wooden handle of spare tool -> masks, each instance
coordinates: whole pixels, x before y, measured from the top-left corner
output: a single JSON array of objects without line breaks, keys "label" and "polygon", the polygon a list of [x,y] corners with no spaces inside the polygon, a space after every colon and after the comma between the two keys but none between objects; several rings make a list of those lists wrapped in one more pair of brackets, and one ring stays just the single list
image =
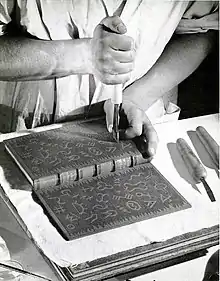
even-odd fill
[{"label": "wooden handle of spare tool", "polygon": [[197,135],[204,146],[211,157],[213,161],[218,168],[219,170],[219,146],[215,140],[212,137],[206,130],[204,127],[200,126],[199,125],[196,129],[196,131]]},{"label": "wooden handle of spare tool", "polygon": [[204,167],[199,160],[190,147],[184,139],[180,138],[178,138],[176,144],[178,149],[186,166],[187,166],[189,172],[193,178],[197,183],[201,182],[201,179],[205,179],[207,175],[206,169]]}]

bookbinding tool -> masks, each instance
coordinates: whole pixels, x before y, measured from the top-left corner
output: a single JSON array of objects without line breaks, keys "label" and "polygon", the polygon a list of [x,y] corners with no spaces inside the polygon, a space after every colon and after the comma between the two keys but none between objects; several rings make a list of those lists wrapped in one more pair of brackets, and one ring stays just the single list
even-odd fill
[{"label": "bookbinding tool", "polygon": [[199,125],[196,129],[196,132],[200,140],[209,154],[217,168],[219,169],[219,146],[215,140],[212,137],[206,130],[204,127],[200,126]]},{"label": "bookbinding tool", "polygon": [[122,102],[122,84],[116,84],[118,85],[114,85],[113,93],[112,100],[111,98],[113,105],[114,103],[113,123],[113,131],[112,129],[113,138],[117,141],[115,142],[119,142],[119,114],[120,106]]},{"label": "bookbinding tool", "polygon": [[216,201],[213,193],[211,189],[205,179],[207,177],[207,173],[206,170],[199,160],[190,147],[184,139],[180,138],[178,138],[176,143],[178,149],[187,168],[189,172],[193,178],[196,182],[197,183],[202,182],[205,189],[211,201]]}]

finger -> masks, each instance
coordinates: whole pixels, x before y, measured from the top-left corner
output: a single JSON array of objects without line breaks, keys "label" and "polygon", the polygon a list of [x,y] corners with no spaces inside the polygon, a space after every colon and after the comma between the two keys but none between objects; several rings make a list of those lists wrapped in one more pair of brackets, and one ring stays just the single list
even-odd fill
[{"label": "finger", "polygon": [[125,132],[125,136],[130,139],[135,138],[133,137],[139,136],[142,134],[143,126],[143,112],[136,108],[131,108],[126,112],[125,110],[125,114],[127,115],[127,118],[129,125],[128,129]]},{"label": "finger", "polygon": [[113,74],[105,73],[100,74],[99,78],[101,82],[108,85],[119,84],[123,84],[130,79],[130,71],[129,73],[121,74]]},{"label": "finger", "polygon": [[108,131],[111,133],[113,128],[113,120],[114,110],[114,106],[111,101],[110,99],[108,100],[106,100],[104,104],[104,109],[106,116],[106,123]]},{"label": "finger", "polygon": [[156,153],[158,142],[158,137],[156,131],[153,126],[149,120],[147,116],[146,115],[145,121],[144,119],[142,138],[143,136],[142,151],[143,154],[145,158],[153,157]]},{"label": "finger", "polygon": [[134,61],[135,55],[135,51],[133,50],[125,51],[115,50],[111,48],[109,52],[111,56],[111,58],[112,58],[118,61],[119,62],[125,63],[132,62]]},{"label": "finger", "polygon": [[127,51],[134,50],[134,40],[130,36],[115,34],[111,34],[106,40],[106,41],[109,46],[110,47],[115,50]]},{"label": "finger", "polygon": [[102,63],[100,67],[102,72],[107,73],[111,75],[124,74],[128,73],[132,71],[134,67],[134,64],[132,63],[128,63],[110,62]]},{"label": "finger", "polygon": [[127,29],[125,25],[121,19],[121,18],[117,16],[113,16],[111,17],[107,17],[103,19],[99,24],[104,26],[111,31],[114,32],[121,34],[123,34],[127,32]]}]

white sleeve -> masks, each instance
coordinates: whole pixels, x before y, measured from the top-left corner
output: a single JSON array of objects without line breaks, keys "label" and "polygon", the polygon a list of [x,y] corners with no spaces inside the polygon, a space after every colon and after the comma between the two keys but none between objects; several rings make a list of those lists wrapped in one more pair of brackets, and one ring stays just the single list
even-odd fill
[{"label": "white sleeve", "polygon": [[11,21],[11,14],[14,8],[15,4],[15,0],[0,0],[0,36],[5,34],[7,24]]},{"label": "white sleeve", "polygon": [[190,1],[193,3],[190,3],[181,20],[175,32],[179,34],[190,33],[197,33],[206,32],[209,30],[218,30],[219,28],[219,5],[218,1],[204,1],[199,0],[195,1]]}]

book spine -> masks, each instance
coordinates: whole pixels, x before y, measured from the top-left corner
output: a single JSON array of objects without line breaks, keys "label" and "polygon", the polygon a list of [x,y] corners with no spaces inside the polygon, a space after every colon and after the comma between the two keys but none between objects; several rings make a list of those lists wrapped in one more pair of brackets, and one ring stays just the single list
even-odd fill
[{"label": "book spine", "polygon": [[[83,179],[87,179],[93,177],[101,175],[107,175],[111,172],[122,170],[126,168],[133,167],[140,164],[147,162],[148,160],[142,157],[141,152],[130,156],[129,151],[126,156],[120,158],[110,159],[103,162],[99,164],[90,165],[78,168],[78,169],[74,168],[65,171],[51,175],[32,180],[33,177],[30,176],[28,172],[27,174],[25,170],[29,170],[28,167],[24,168],[16,160],[17,158],[13,156],[17,154],[10,145],[10,147],[6,146],[6,148],[18,165],[23,172],[36,190],[41,189],[46,187],[55,186],[61,184],[69,184],[76,181]],[[22,164],[25,165],[25,163]]]},{"label": "book spine", "polygon": [[63,184],[70,183],[77,180],[77,170],[75,169],[71,170],[70,170],[60,173],[59,178],[60,176],[60,184]]},{"label": "book spine", "polygon": [[142,154],[135,154],[137,155],[133,155],[132,158],[132,167],[145,163],[149,162],[149,159],[147,158],[143,158]]},{"label": "book spine", "polygon": [[60,179],[60,184],[68,184],[74,181],[76,181],[84,179],[89,179],[89,178],[101,175],[108,175],[109,173],[125,169],[126,168],[132,167],[148,162],[148,160],[144,158],[143,158],[141,154],[136,154],[134,155],[129,155],[125,157],[112,160],[110,159],[109,161],[98,164],[93,165],[80,168],[69,171],[64,172],[59,175]]},{"label": "book spine", "polygon": [[58,174],[54,174],[56,175],[46,176],[48,177],[42,177],[38,179],[35,179],[33,182],[34,189],[41,189],[46,187],[53,186],[60,184],[60,178]]}]

